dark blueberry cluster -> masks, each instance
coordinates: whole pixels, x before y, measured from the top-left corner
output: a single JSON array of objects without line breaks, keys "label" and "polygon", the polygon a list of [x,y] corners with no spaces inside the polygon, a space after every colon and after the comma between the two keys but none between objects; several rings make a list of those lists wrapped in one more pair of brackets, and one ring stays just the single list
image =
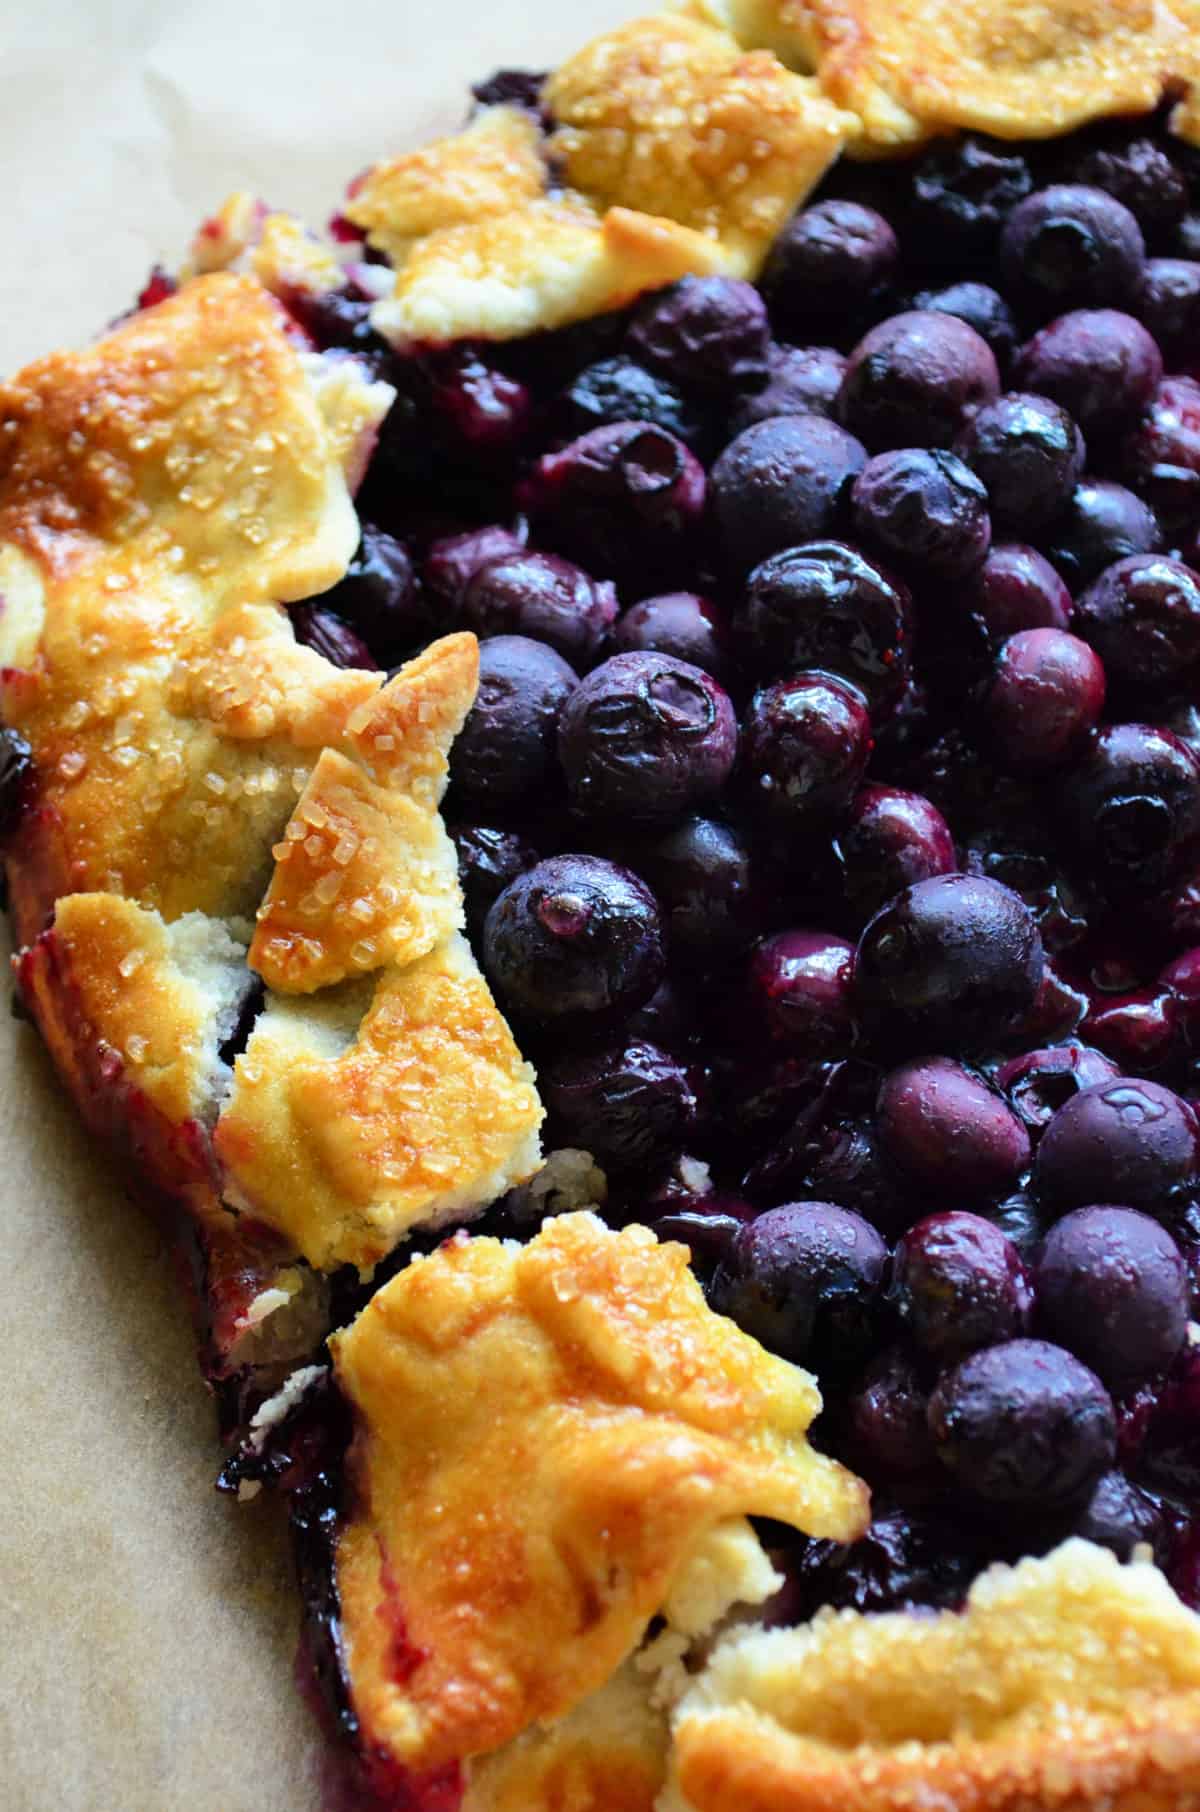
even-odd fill
[{"label": "dark blueberry cluster", "polygon": [[870,1535],[850,1551],[815,1542],[782,1552],[781,1618],[822,1604],[956,1603],[979,1567],[1082,1533],[1124,1555],[1148,1541],[1184,1592],[1200,1602],[1200,1368],[1189,1339],[1200,1283],[1200,187],[1162,122],[1135,120],[1035,148],[968,135],[857,183],[838,173],[780,235],[760,282],[690,278],[614,316],[518,344],[390,353],[367,335],[352,295],[308,331],[373,359],[401,392],[361,493],[363,545],[341,585],[293,614],[299,635],[342,664],[391,666],[439,632],[468,626],[483,639],[480,697],[453,754],[448,802],[475,949],[542,1082],[551,1145],[588,1148],[608,1174],[607,1214],[685,1241],[712,1304],[775,1352],[817,1370],[826,1403],[813,1437],[868,1478],[878,1507]]}]

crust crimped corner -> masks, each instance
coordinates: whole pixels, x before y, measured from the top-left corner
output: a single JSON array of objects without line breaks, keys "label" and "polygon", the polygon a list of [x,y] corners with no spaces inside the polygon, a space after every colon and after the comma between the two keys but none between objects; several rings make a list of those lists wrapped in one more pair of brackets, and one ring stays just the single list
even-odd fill
[{"label": "crust crimped corner", "polygon": [[[844,1539],[862,1530],[867,1514],[866,1489],[803,1438],[820,1402],[814,1384],[707,1309],[682,1246],[659,1245],[645,1228],[613,1233],[589,1213],[554,1220],[523,1250],[487,1238],[454,1241],[391,1280],[334,1343],[338,1380],[355,1410],[359,1431],[349,1464],[357,1507],[339,1535],[336,1570],[353,1702],[368,1741],[417,1773],[497,1751],[536,1725],[552,1725],[604,1687],[635,1649],[699,1538],[728,1518],[755,1512]],[[551,1765],[544,1745],[529,1743],[531,1769]],[[412,1665],[394,1665],[400,1632]]]},{"label": "crust crimped corner", "polygon": [[972,1586],[964,1611],[927,1616],[823,1612],[804,1629],[737,1633],[722,1643],[675,1712],[671,1785],[663,1812],[915,1812],[932,1804],[970,1812],[1191,1812],[1200,1807],[1200,1618],[1185,1608],[1149,1562],[1123,1566],[1108,1552],[1073,1539],[1043,1558],[993,1569]]}]

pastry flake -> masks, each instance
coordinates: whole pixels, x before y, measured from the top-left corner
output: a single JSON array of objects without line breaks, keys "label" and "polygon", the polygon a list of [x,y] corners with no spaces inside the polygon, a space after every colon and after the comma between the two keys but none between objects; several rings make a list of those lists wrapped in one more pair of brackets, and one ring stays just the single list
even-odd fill
[{"label": "pastry flake", "polygon": [[[235,1066],[230,1100],[216,1127],[215,1144],[230,1199],[285,1236],[310,1263],[322,1270],[350,1263],[366,1270],[384,1257],[409,1230],[481,1208],[536,1171],[540,1161],[537,1132],[542,1116],[531,1067],[524,1062],[464,939],[455,933],[415,963],[382,971],[377,981],[351,982],[301,998],[272,994]],[[359,951],[363,973],[374,967],[375,951],[368,932]]]},{"label": "pastry flake", "polygon": [[803,1436],[820,1403],[812,1382],[708,1310],[681,1246],[658,1244],[644,1228],[613,1233],[584,1213],[553,1221],[523,1250],[484,1238],[454,1240],[390,1281],[334,1344],[336,1371],[360,1430],[349,1460],[354,1509],[338,1540],[336,1571],[353,1704],[368,1741],[417,1774],[496,1751],[535,1725],[550,1726],[604,1687],[631,1654],[703,1535],[728,1518],[752,1511],[846,1539],[864,1526],[867,1494],[857,1480],[809,1448]]},{"label": "pastry flake", "polygon": [[822,1612],[807,1628],[736,1633],[722,1643],[677,1710],[673,1734],[672,1790],[663,1805],[674,1812],[820,1812],[847,1805],[861,1812],[898,1812],[933,1803],[980,1812],[1012,1812],[1019,1807],[1085,1812],[1101,1803],[1117,1812],[1193,1812],[1200,1798],[1200,1619],[1183,1607],[1156,1568],[1139,1562],[1124,1567],[1107,1551],[1074,1539],[1045,1557],[991,1570],[972,1585],[964,1612],[922,1616]]},{"label": "pastry flake", "polygon": [[744,51],[732,37],[689,18],[661,15],[633,23],[597,39],[563,65],[547,82],[544,98],[559,125],[549,140],[549,151],[563,161],[569,183],[600,207],[617,206],[674,220],[722,246],[730,274],[753,276],[792,210],[817,183],[855,127],[811,82],[791,72],[768,50]]}]

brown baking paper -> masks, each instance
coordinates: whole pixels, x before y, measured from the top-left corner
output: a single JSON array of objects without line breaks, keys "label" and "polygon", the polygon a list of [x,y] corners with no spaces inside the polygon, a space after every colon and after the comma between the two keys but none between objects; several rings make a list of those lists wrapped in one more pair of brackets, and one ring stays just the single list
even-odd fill
[{"label": "brown baking paper", "polygon": [[[282,1529],[270,1503],[234,1506],[212,1492],[218,1454],[212,1408],[197,1372],[188,1323],[160,1230],[124,1198],[116,1173],[78,1126],[31,1028],[0,1019],[0,1376],[3,1483],[0,1532],[0,1812],[319,1812],[318,1742],[292,1682],[298,1616]],[[346,180],[376,157],[445,129],[463,116],[466,86],[501,63],[544,66],[618,19],[653,9],[623,0],[358,0],[350,7],[253,1],[50,0],[21,10],[8,0],[0,54],[5,102],[0,118],[1,366],[7,371],[61,344],[82,343],[131,302],[153,262],[177,263],[197,223],[233,188],[247,188],[318,223],[335,208]]]}]

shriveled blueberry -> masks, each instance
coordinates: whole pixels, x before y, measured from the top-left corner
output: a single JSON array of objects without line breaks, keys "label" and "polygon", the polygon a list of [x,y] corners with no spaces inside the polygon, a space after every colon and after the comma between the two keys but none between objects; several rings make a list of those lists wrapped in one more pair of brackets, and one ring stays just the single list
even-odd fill
[{"label": "shriveled blueberry", "polygon": [[912,305],[915,310],[953,315],[973,329],[990,346],[1002,373],[1007,367],[1018,342],[1017,325],[1009,305],[995,289],[981,282],[964,280],[940,288],[923,290],[914,296]]},{"label": "shriveled blueberry", "polygon": [[810,543],[779,552],[756,567],[749,577],[740,619],[756,670],[767,675],[802,668],[820,669],[854,682],[873,708],[893,701],[904,685],[911,628],[911,601],[906,587],[849,545],[832,541]]},{"label": "shriveled blueberry", "polygon": [[622,1024],[627,1039],[655,1044],[677,1054],[690,1047],[696,1032],[693,999],[683,997],[679,986],[668,979],[663,981],[646,1002],[624,1017]]},{"label": "shriveled blueberry", "polygon": [[1133,214],[1105,190],[1074,184],[1058,184],[1031,194],[1010,213],[1000,240],[1000,261],[1007,288],[1028,309],[1044,317],[1082,306],[1119,307],[1136,300],[1143,274],[1145,247],[1141,230]]},{"label": "shriveled blueberry", "polygon": [[914,227],[921,236],[923,249],[934,262],[975,258],[988,253],[1013,208],[1031,193],[1032,178],[1027,158],[1012,145],[969,134],[960,139],[940,142],[922,156],[913,171],[911,207]]},{"label": "shriveled blueberry", "polygon": [[994,1223],[974,1214],[954,1211],[929,1216],[908,1231],[897,1245],[888,1295],[900,1322],[920,1350],[944,1365],[957,1363],[970,1352],[1026,1334],[1033,1300],[1025,1267],[1014,1245]]},{"label": "shriveled blueberry", "polygon": [[740,1198],[717,1194],[681,1196],[663,1209],[656,1202],[649,1204],[644,1218],[661,1241],[675,1241],[689,1246],[692,1266],[703,1278],[709,1279],[719,1264],[728,1260],[740,1228],[754,1217],[754,1209]]},{"label": "shriveled blueberry", "polygon": [[1087,639],[1113,674],[1136,685],[1159,690],[1178,682],[1200,659],[1200,575],[1181,562],[1162,555],[1133,555],[1110,566],[1077,600],[1075,626],[1079,635]]},{"label": "shriveled blueberry", "polygon": [[794,1188],[815,1199],[829,1200],[854,1211],[890,1234],[911,1223],[913,1212],[910,1199],[889,1155],[883,1149],[873,1117],[860,1116],[818,1125],[802,1151]]},{"label": "shriveled blueberry", "polygon": [[1082,436],[1067,411],[1047,397],[1012,391],[980,409],[958,437],[956,450],[987,487],[990,514],[997,529],[1028,532],[1049,523],[1069,499],[1082,474],[1086,453]]},{"label": "shriveled blueberry", "polygon": [[626,342],[636,356],[686,389],[711,392],[760,388],[767,378],[766,356],[770,333],[766,307],[759,292],[749,282],[722,276],[687,276],[672,287],[648,298],[636,311]]},{"label": "shriveled blueberry", "polygon": [[886,219],[879,212],[851,200],[831,198],[798,212],[777,237],[761,281],[776,323],[786,332],[802,335],[843,322],[845,315],[891,281],[899,257],[896,236]]},{"label": "shriveled blueberry", "polygon": [[558,556],[521,550],[487,560],[469,578],[461,601],[462,622],[483,638],[501,635],[517,635],[545,642],[563,658],[582,667],[588,665],[617,615],[616,594],[608,581],[596,581],[578,567]]},{"label": "shriveled blueberry", "polygon": [[458,795],[482,806],[501,807],[542,793],[556,774],[557,727],[563,707],[579,683],[574,669],[549,645],[520,636],[501,636],[485,641],[480,648],[480,676],[476,700],[451,750],[450,775]]},{"label": "shriveled blueberry", "polygon": [[1123,1077],[1086,1088],[1058,1109],[1043,1133],[1035,1162],[1034,1181],[1040,1196],[1058,1212],[1116,1197],[1120,1203],[1168,1221],[1193,1190],[1200,1167],[1200,1132],[1193,1109],[1169,1088],[1149,1080]]},{"label": "shriveled blueberry", "polygon": [[11,727],[0,725],[0,838],[8,837],[15,831],[32,796],[34,783],[35,767],[31,746],[20,733]]},{"label": "shriveled blueberry", "polygon": [[1180,1031],[1175,1000],[1169,990],[1152,986],[1122,995],[1100,995],[1095,997],[1079,1029],[1081,1034],[1111,1057],[1125,1073],[1144,1074],[1158,1069],[1175,1054],[1180,1042]]},{"label": "shriveled blueberry", "polygon": [[768,1035],[803,1057],[823,1059],[845,1056],[853,1047],[858,1037],[850,986],[853,945],[829,933],[797,930],[778,933],[763,940],[754,951],[749,965],[748,990],[756,1020]]},{"label": "shriveled blueberry", "polygon": [[865,1536],[848,1545],[826,1540],[807,1543],[794,1561],[785,1559],[788,1578],[783,1596],[790,1607],[789,1623],[805,1622],[823,1608],[850,1609],[863,1613],[889,1612],[909,1607],[956,1609],[960,1606],[974,1577],[987,1563],[988,1555],[975,1549],[964,1533],[960,1518],[953,1522],[931,1510],[905,1509],[876,1514]]},{"label": "shriveled blueberry", "polygon": [[846,898],[860,920],[873,914],[905,887],[956,870],[954,839],[941,813],[922,795],[873,784],[863,787],[854,798],[847,821],[838,834],[837,846]]},{"label": "shriveled blueberry", "polygon": [[921,1186],[964,1203],[998,1198],[1012,1188],[1030,1160],[1029,1133],[1001,1095],[975,1073],[947,1057],[927,1057],[901,1065],[886,1076],[880,1088],[876,1108],[880,1135],[889,1154]]},{"label": "shriveled blueberry", "polygon": [[1089,444],[1121,434],[1135,424],[1150,402],[1163,376],[1162,355],[1148,331],[1133,315],[1108,308],[1088,308],[1059,316],[1026,343],[1018,353],[1015,377],[1022,390],[1040,393],[1059,403],[1078,424]]},{"label": "shriveled blueberry", "polygon": [[684,536],[695,531],[703,515],[706,491],[705,471],[680,438],[662,428],[638,421],[623,421],[598,428],[541,458],[519,491],[520,499],[533,515],[536,530],[546,542],[605,576],[644,575],[648,561],[651,565],[678,554]]},{"label": "shriveled blueberry", "polygon": [[1097,1376],[1065,1350],[1041,1340],[1017,1339],[972,1354],[941,1380],[929,1403],[929,1425],[937,1454],[968,1494],[995,1508],[1035,1512],[1084,1498],[1113,1463],[1116,1449],[1116,1419],[1112,1401]]},{"label": "shriveled blueberry", "polygon": [[380,664],[364,641],[340,615],[318,604],[301,603],[291,606],[291,620],[297,641],[312,649],[337,668],[378,670]]},{"label": "shriveled blueberry", "polygon": [[665,971],[660,913],[651,891],[631,872],[593,856],[560,855],[546,859],[518,877],[498,896],[487,917],[484,938],[484,967],[506,1004],[533,1019],[552,1020],[567,1014],[590,1014],[636,1007],[653,993]]},{"label": "shriveled blueberry", "polygon": [[523,537],[500,525],[496,524],[441,538],[430,546],[424,565],[425,586],[432,600],[441,605],[452,621],[457,619],[470,580],[484,565],[494,559],[524,553]]},{"label": "shriveled blueberry", "polygon": [[1190,1348],[1183,1356],[1150,1408],[1149,1422],[1141,1458],[1141,1469],[1151,1484],[1175,1495],[1194,1500],[1200,1493],[1200,1447],[1196,1439],[1196,1430],[1200,1423],[1200,1352]]},{"label": "shriveled blueberry", "polygon": [[998,397],[1001,385],[995,356],[985,340],[957,316],[931,311],[909,311],[889,318],[868,332],[851,353],[839,397],[838,418],[872,452],[905,447],[949,447],[974,410]]},{"label": "shriveled blueberry", "polygon": [[1116,1066],[1102,1053],[1079,1041],[1069,1040],[1061,1044],[1025,1053],[1004,1063],[996,1073],[996,1081],[1025,1125],[1035,1138],[1046,1127],[1060,1107],[1085,1089],[1116,1080],[1119,1073]]},{"label": "shriveled blueberry", "polygon": [[1058,629],[1028,629],[1011,636],[1002,646],[982,706],[988,742],[1005,766],[1013,771],[1035,773],[1056,766],[1077,753],[1100,718],[1106,696],[1105,669],[1098,655],[1082,639]]},{"label": "shriveled blueberry", "polygon": [[1107,886],[1144,892],[1159,886],[1177,865],[1188,842],[1200,832],[1200,762],[1188,747],[1169,732],[1147,724],[1125,723],[1106,726],[1094,733],[1088,749],[1055,787],[1054,804],[1062,827],[1093,874]]},{"label": "shriveled blueberry", "polygon": [[363,525],[360,545],[341,582],[326,595],[327,606],[351,625],[383,663],[391,664],[436,627],[424,602],[410,551],[402,541],[367,522]]},{"label": "shriveled blueberry", "polygon": [[612,634],[612,645],[618,652],[658,652],[691,663],[718,679],[728,662],[728,625],[722,608],[711,600],[691,592],[674,592],[644,599],[623,613]]},{"label": "shriveled blueberry", "polygon": [[871,725],[865,703],[856,689],[835,678],[818,673],[802,673],[793,678],[780,680],[756,694],[744,719],[743,742],[744,768],[752,800],[780,823],[797,825],[822,822],[838,816],[848,807],[860,782],[871,751]]},{"label": "shriveled blueberry", "polygon": [[1085,477],[1076,487],[1066,507],[1047,531],[1044,545],[1046,553],[1073,592],[1081,589],[1117,560],[1136,553],[1155,552],[1163,547],[1162,531],[1154,510],[1127,488],[1110,481]]},{"label": "shriveled blueberry", "polygon": [[559,753],[574,803],[584,811],[606,815],[620,814],[647,820],[676,817],[715,795],[729,775],[737,751],[737,722],[728,694],[703,670],[667,655],[634,652],[614,656],[593,671],[573,695],[560,720]]},{"label": "shriveled blueberry", "polygon": [[697,815],[683,819],[638,855],[639,866],[654,889],[666,917],[672,952],[689,954],[702,961],[711,961],[715,954],[744,944],[753,931],[755,908],[749,848],[737,829],[713,819]]},{"label": "shriveled blueberry", "polygon": [[1022,1187],[1000,1201],[979,1211],[1006,1236],[1026,1264],[1032,1263],[1044,1232],[1044,1220],[1038,1204],[1028,1188]]},{"label": "shriveled blueberry", "polygon": [[1168,238],[1181,221],[1187,209],[1189,184],[1162,144],[1144,133],[1108,128],[1085,140],[1068,161],[1069,181],[1105,190],[1133,214],[1146,238],[1157,241]]},{"label": "shriveled blueberry", "polygon": [[729,431],[735,437],[754,424],[776,416],[814,414],[832,417],[846,364],[845,356],[830,346],[802,347],[772,343],[767,353],[767,381],[762,389],[737,397],[729,417]]},{"label": "shriveled blueberry", "polygon": [[760,1215],[738,1233],[730,1263],[719,1271],[713,1287],[713,1306],[773,1352],[795,1363],[842,1370],[860,1358],[869,1337],[887,1260],[887,1249],[877,1231],[858,1215],[826,1202],[790,1203]]},{"label": "shriveled blueberry", "polygon": [[1138,313],[1159,346],[1169,370],[1192,356],[1200,331],[1200,262],[1194,258],[1156,258],[1148,261]]},{"label": "shriveled blueberry", "polygon": [[652,372],[622,353],[583,368],[564,392],[558,412],[568,432],[577,437],[598,427],[619,422],[640,421],[665,430],[692,446],[704,442],[706,431],[701,412],[660,372]]},{"label": "shriveled blueberry", "polygon": [[1200,383],[1185,377],[1167,377],[1162,381],[1143,418],[1120,449],[1120,468],[1133,489],[1152,505],[1161,518],[1186,535],[1200,513]]},{"label": "shriveled blueberry", "polygon": [[952,453],[913,448],[880,453],[870,460],[855,479],[851,495],[852,516],[857,531],[905,569],[945,578],[961,578],[979,566],[989,549],[991,531],[986,489],[974,472]]},{"label": "shriveled blueberry", "polygon": [[536,863],[539,853],[527,840],[512,830],[477,824],[456,824],[449,827],[457,852],[459,881],[463,891],[468,928],[474,938],[481,938],[486,916],[497,897],[512,881]]},{"label": "shriveled blueberry", "polygon": [[697,1121],[698,1102],[686,1068],[668,1052],[652,1044],[636,1040],[620,1046],[553,1057],[539,1067],[539,1080],[546,1104],[569,1144],[590,1151],[605,1168],[626,1170],[660,1164],[686,1145]]},{"label": "shriveled blueberry", "polygon": [[1183,1346],[1188,1325],[1189,1289],[1183,1258],[1172,1235],[1147,1215],[1119,1206],[1087,1206],[1066,1215],[1048,1232],[1035,1271],[1038,1331],[1075,1354],[1115,1390],[1126,1391],[1167,1370]]},{"label": "shriveled blueberry", "polygon": [[848,1401],[853,1463],[873,1485],[891,1485],[923,1476],[935,1460],[927,1424],[927,1393],[914,1360],[901,1346],[888,1349],[872,1362]]},{"label": "shriveled blueberry", "polygon": [[816,415],[771,417],[746,429],[726,447],[711,470],[713,510],[726,555],[735,566],[746,570],[783,548],[817,539],[834,529],[853,480],[867,461],[863,445],[833,422]]},{"label": "shriveled blueberry", "polygon": [[1107,1549],[1124,1561],[1129,1561],[1137,1547],[1149,1546],[1161,1563],[1167,1543],[1167,1519],[1161,1502],[1134,1483],[1119,1469],[1103,1473],[1070,1531],[1073,1535]]},{"label": "shriveled blueberry", "polygon": [[962,600],[982,624],[987,641],[996,648],[1011,635],[1034,628],[1068,629],[1073,611],[1072,597],[1062,577],[1036,549],[1015,542],[991,546],[981,566],[971,575]]},{"label": "shriveled blueberry", "polygon": [[914,1046],[937,1044],[950,1051],[994,1042],[1029,1012],[1037,997],[1044,966],[1042,943],[1033,917],[1018,895],[1000,883],[976,876],[959,874],[935,877],[906,888],[876,914],[864,930],[856,951],[854,985],[863,1012],[884,1021],[890,1033]]},{"label": "shriveled blueberry", "polygon": [[547,72],[513,68],[497,69],[487,80],[472,85],[471,93],[478,104],[486,107],[502,105],[515,106],[540,114],[540,93],[547,79]]}]

